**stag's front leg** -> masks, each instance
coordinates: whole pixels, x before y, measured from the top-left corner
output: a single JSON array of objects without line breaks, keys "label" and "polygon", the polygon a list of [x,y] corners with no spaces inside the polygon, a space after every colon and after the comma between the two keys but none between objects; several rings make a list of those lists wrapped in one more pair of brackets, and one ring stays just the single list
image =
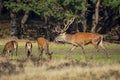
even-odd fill
[{"label": "stag's front leg", "polygon": [[73,47],[68,51],[66,56],[64,57],[66,58],[70,57],[71,52],[77,47],[79,46],[73,45]]},{"label": "stag's front leg", "polygon": [[68,51],[72,52],[77,46],[78,48],[78,44],[74,43],[71,43],[73,47]]},{"label": "stag's front leg", "polygon": [[85,45],[80,45],[80,46],[82,50],[83,55],[84,53],[85,60],[89,59],[87,58],[85,50],[83,46]]},{"label": "stag's front leg", "polygon": [[73,45],[73,46],[69,51],[71,52],[78,46]]}]

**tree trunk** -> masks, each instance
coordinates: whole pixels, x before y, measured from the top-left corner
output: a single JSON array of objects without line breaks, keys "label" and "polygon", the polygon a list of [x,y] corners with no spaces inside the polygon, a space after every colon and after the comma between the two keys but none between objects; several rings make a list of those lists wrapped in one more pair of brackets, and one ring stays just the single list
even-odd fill
[{"label": "tree trunk", "polygon": [[46,25],[48,22],[48,18],[49,17],[45,16],[44,17],[45,20],[44,21]]},{"label": "tree trunk", "polygon": [[87,22],[85,12],[85,10],[82,11],[82,17],[81,15],[82,20],[81,20],[83,27],[83,32],[86,32],[87,28]]},{"label": "tree trunk", "polygon": [[81,20],[83,28],[83,32],[86,32],[87,28],[87,23],[86,14],[87,8],[86,7],[86,3],[82,3],[82,6],[85,6],[85,9],[82,10],[81,15]]},{"label": "tree trunk", "polygon": [[9,34],[11,34],[11,38],[14,38],[12,39],[17,38],[17,31],[16,18],[16,14],[12,12],[10,12],[11,21],[10,22],[10,29],[11,33]]},{"label": "tree trunk", "polygon": [[[77,26],[76,27],[76,28],[75,32],[79,32],[78,20],[76,19],[74,26]],[[75,24],[76,24],[77,25],[75,25]]]},{"label": "tree trunk", "polygon": [[3,8],[3,5],[1,1],[0,4],[0,16]]},{"label": "tree trunk", "polygon": [[25,33],[25,24],[29,16],[29,11],[25,11],[25,13],[21,21],[21,35],[24,35]]},{"label": "tree trunk", "polygon": [[93,26],[91,30],[91,32],[96,32],[96,28],[98,23],[99,17],[99,10],[100,4],[100,0],[98,0],[96,4],[95,10],[95,14],[93,14],[93,24],[92,22]]}]

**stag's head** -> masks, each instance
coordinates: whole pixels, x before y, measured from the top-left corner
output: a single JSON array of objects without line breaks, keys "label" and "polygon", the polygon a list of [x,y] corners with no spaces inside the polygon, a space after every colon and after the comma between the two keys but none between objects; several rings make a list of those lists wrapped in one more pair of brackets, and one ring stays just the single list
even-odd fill
[{"label": "stag's head", "polygon": [[65,32],[60,34],[55,38],[55,42],[65,42],[66,34]]},{"label": "stag's head", "polygon": [[55,38],[55,42],[59,42],[64,43],[66,39],[66,32],[65,32],[74,21],[75,18],[70,18],[72,19],[68,19],[66,23],[65,23],[63,28],[61,28],[57,26],[54,31],[58,33],[60,34]]}]

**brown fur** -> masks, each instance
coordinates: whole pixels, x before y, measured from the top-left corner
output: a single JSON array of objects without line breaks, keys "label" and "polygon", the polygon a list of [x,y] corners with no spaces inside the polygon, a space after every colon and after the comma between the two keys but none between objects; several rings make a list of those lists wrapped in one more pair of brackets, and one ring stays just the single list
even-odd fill
[{"label": "brown fur", "polygon": [[28,58],[32,53],[32,43],[29,41],[27,41],[25,45],[25,51],[27,55]]},{"label": "brown fur", "polygon": [[17,55],[18,43],[17,41],[13,40],[14,41],[10,41],[6,43],[3,50],[2,55],[6,55],[4,54],[12,52],[11,53],[12,56],[15,51],[17,57]]},{"label": "brown fur", "polygon": [[49,43],[45,38],[41,37],[40,36],[37,40],[38,46],[38,51],[41,59],[42,57],[43,52],[44,50],[47,56],[49,60],[50,59],[52,58],[52,52],[49,52]]},{"label": "brown fur", "polygon": [[103,36],[97,33],[93,33],[83,32],[78,32],[74,34],[69,34],[63,33],[56,37],[55,40],[57,42],[63,42],[68,43],[73,45],[72,49],[69,51],[72,51],[75,47],[80,46],[81,47],[84,54],[85,54],[84,46],[91,43],[92,44],[94,45],[98,52],[98,47],[99,45],[103,48],[106,53],[107,54],[108,54],[104,46],[103,45]]}]

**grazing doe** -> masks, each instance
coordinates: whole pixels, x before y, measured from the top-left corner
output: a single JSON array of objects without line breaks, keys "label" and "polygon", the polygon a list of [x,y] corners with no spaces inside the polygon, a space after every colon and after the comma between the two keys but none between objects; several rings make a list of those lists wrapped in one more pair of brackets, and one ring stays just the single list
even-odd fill
[{"label": "grazing doe", "polygon": [[2,54],[3,55],[5,55],[7,53],[11,53],[12,56],[14,52],[15,54],[16,52],[16,56],[17,56],[18,44],[18,42],[14,40],[7,42],[4,47]]},{"label": "grazing doe", "polygon": [[31,57],[30,56],[32,53],[32,43],[29,41],[27,41],[25,45],[25,51],[27,55],[27,57]]},{"label": "grazing doe", "polygon": [[42,58],[43,51],[45,51],[45,52],[47,56],[49,61],[52,57],[52,53],[54,52],[50,52],[49,49],[49,43],[45,38],[41,37],[37,38],[38,47],[38,49],[39,55],[41,60]]},{"label": "grazing doe", "polygon": [[71,51],[75,48],[79,46],[81,47],[84,54],[85,54],[84,46],[91,43],[91,44],[95,45],[94,46],[97,50],[98,52],[99,48],[98,50],[98,46],[102,46],[101,47],[105,52],[107,55],[107,57],[109,57],[108,53],[103,44],[103,36],[97,33],[82,32],[77,32],[74,34],[66,34],[66,32],[65,32],[68,28],[70,24],[74,21],[74,19],[70,19],[72,20],[69,20],[63,29],[60,29],[59,27],[59,31],[56,27],[55,31],[59,33],[60,33],[55,39],[56,42],[61,42],[71,44],[74,46],[69,50]]}]

